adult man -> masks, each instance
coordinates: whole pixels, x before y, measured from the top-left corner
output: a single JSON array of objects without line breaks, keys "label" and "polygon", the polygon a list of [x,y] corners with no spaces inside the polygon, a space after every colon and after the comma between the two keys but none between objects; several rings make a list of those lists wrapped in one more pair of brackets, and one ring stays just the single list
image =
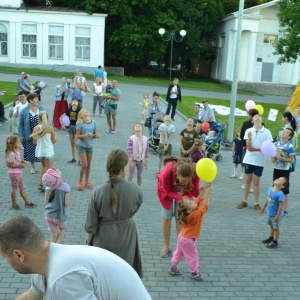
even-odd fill
[{"label": "adult man", "polygon": [[25,90],[25,88],[23,84],[24,77],[26,74],[27,73],[23,72],[22,71],[21,76],[18,80],[17,85],[17,91],[20,92],[21,90]]},{"label": "adult man", "polygon": [[103,78],[104,80],[103,76],[103,72],[101,64],[100,66],[99,64],[98,69],[97,68],[94,72],[94,81],[96,78],[97,77],[101,79],[101,83],[103,83]]},{"label": "adult man", "polygon": [[199,122],[200,122],[200,104],[196,103],[194,107],[195,111],[195,117],[192,117],[192,120],[193,118],[195,124]]},{"label": "adult man", "polygon": [[29,299],[33,300],[52,299],[89,299],[114,300],[123,299],[127,300],[136,299],[151,299],[140,278],[132,267],[119,257],[112,253],[103,249],[96,247],[73,245],[64,245],[51,243],[46,240],[38,227],[27,217],[20,216],[11,219],[0,227],[0,253],[15,270],[22,274],[33,274],[31,280],[31,287],[16,299],[21,300]]},{"label": "adult man", "polygon": [[207,104],[209,104],[207,100],[205,100],[202,102],[204,107],[203,108],[200,112],[199,117],[200,119],[203,123],[206,122],[210,124],[210,129],[213,126],[216,121],[214,114],[214,110]]},{"label": "adult man", "polygon": [[240,209],[248,206],[248,194],[249,196],[251,182],[253,181],[254,187],[254,195],[255,201],[254,208],[260,212],[261,208],[258,202],[259,202],[260,177],[262,176],[264,165],[265,167],[265,158],[261,151],[261,145],[266,141],[272,141],[273,139],[270,131],[262,125],[262,120],[261,116],[257,114],[252,118],[254,126],[246,130],[244,137],[244,141],[245,139],[247,148],[245,156],[243,162],[245,170],[245,179],[244,196],[244,200],[235,207]]},{"label": "adult man", "polygon": [[[110,96],[104,97],[103,98],[109,99],[106,103],[104,113],[105,113],[107,118],[107,122],[109,127],[106,133],[110,133],[115,134],[116,132],[117,118],[116,120],[118,102],[120,101],[121,92],[117,86],[118,84],[117,80],[113,80],[112,84],[113,88],[111,93]],[[113,126],[112,127],[111,117],[113,122]]]},{"label": "adult man", "polygon": [[181,103],[181,89],[179,85],[178,86],[179,80],[176,78],[174,78],[173,83],[168,88],[166,99],[168,102],[168,106],[166,112],[167,115],[169,115],[172,106],[171,118],[174,122],[174,118],[176,111],[177,103],[178,99]]}]

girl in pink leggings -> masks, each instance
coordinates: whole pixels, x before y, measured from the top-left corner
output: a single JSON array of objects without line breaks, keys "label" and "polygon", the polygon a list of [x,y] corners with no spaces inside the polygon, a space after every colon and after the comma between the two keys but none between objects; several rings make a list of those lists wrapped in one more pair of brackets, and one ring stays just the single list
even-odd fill
[{"label": "girl in pink leggings", "polygon": [[181,273],[177,267],[178,264],[183,257],[185,258],[190,270],[190,276],[192,279],[201,280],[203,279],[202,275],[200,274],[198,270],[200,266],[199,261],[198,255],[198,251],[196,245],[196,239],[200,237],[201,228],[204,214],[206,213],[208,209],[210,196],[213,191],[212,187],[209,184],[204,187],[200,189],[200,193],[196,201],[191,199],[187,197],[183,197],[179,204],[178,211],[178,218],[182,224],[182,228],[178,236],[177,241],[176,249],[173,253],[173,256],[171,260],[171,266],[169,273],[174,276],[177,275],[181,275]]},{"label": "girl in pink leggings", "polygon": [[44,212],[46,222],[51,235],[49,240],[54,243],[61,243],[66,229],[67,221],[66,206],[68,206],[70,202],[69,198],[70,196],[70,186],[66,183],[62,182],[61,172],[58,170],[48,169],[42,178],[42,182],[46,187],[45,198],[46,206]]}]

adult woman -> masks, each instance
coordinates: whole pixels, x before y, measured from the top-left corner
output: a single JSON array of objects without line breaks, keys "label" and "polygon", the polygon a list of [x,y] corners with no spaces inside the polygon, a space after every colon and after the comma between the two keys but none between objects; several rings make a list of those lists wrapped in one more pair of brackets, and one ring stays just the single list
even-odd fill
[{"label": "adult woman", "polygon": [[93,112],[92,116],[95,116],[95,110],[96,112],[97,103],[99,106],[99,117],[102,117],[102,101],[103,93],[105,92],[105,88],[103,83],[101,82],[101,78],[97,77],[96,78],[95,83],[94,83],[92,88],[93,96]]},{"label": "adult woman", "polygon": [[26,94],[29,94],[31,90],[29,75],[27,74],[25,74],[23,78],[23,89],[25,90]]},{"label": "adult woman", "polygon": [[56,85],[55,90],[55,99],[56,97],[52,124],[56,129],[60,130],[61,128],[60,118],[65,112],[68,108],[68,104],[67,100],[69,92],[69,85],[68,87],[67,81],[65,77],[62,77],[60,85]]},{"label": "adult woman", "polygon": [[33,142],[32,138],[29,136],[32,134],[34,127],[39,124],[39,120],[38,116],[40,111],[44,109],[39,105],[38,95],[34,93],[30,93],[27,97],[28,105],[21,110],[19,117],[18,134],[21,139],[22,137],[22,141],[24,148],[24,160],[31,163],[31,169],[30,173],[33,174],[35,173],[35,162],[39,162],[39,158],[35,157],[35,152],[36,146]]},{"label": "adult woman", "polygon": [[142,202],[142,193],[140,189],[135,183],[131,183],[124,179],[129,159],[127,154],[121,149],[117,149],[110,152],[107,159],[107,171],[110,178],[97,188],[93,194],[89,203],[85,226],[87,233],[87,244],[103,248],[112,252],[119,256],[130,264],[136,271],[141,278],[143,274],[140,253],[138,243],[138,238],[135,224],[132,218],[139,208]]},{"label": "adult woman", "polygon": [[170,246],[171,221],[173,216],[176,218],[176,225],[177,235],[181,229],[177,216],[177,207],[183,196],[187,196],[192,198],[198,196],[200,187],[200,181],[195,172],[195,165],[191,163],[185,158],[178,158],[177,162],[168,162],[158,177],[157,190],[157,194],[162,206],[162,229],[164,242],[164,246],[160,252],[160,256],[164,258],[168,257]]},{"label": "adult woman", "polygon": [[[152,121],[153,114],[156,114],[157,112],[161,112],[161,106],[159,100],[159,95],[156,91],[155,93],[154,91],[152,100],[149,103],[146,118],[151,118],[150,120]],[[148,127],[149,137],[152,136],[152,128],[151,123],[150,121],[150,126]]]}]

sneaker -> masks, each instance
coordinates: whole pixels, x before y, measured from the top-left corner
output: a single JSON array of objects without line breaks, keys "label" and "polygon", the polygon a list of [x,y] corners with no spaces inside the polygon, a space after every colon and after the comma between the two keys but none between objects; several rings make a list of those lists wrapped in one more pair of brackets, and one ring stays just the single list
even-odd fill
[{"label": "sneaker", "polygon": [[37,205],[31,202],[30,204],[25,204],[25,207],[28,208],[32,208],[37,207]]},{"label": "sneaker", "polygon": [[203,279],[203,275],[202,277],[201,273],[197,272],[192,272],[194,273],[190,273],[189,277],[196,280],[202,281]]},{"label": "sneaker", "polygon": [[31,174],[35,174],[36,173],[35,169],[31,168],[30,172]]},{"label": "sneaker", "polygon": [[254,191],[251,187],[249,192],[251,193],[255,192]]},{"label": "sneaker", "polygon": [[108,128],[106,132],[107,133],[111,133],[112,129],[110,128]]},{"label": "sneaker", "polygon": [[67,162],[69,163],[76,163],[76,158],[72,158],[72,159]]},{"label": "sneaker", "polygon": [[255,204],[254,207],[254,209],[258,211],[259,212],[261,212],[261,208],[259,204]]},{"label": "sneaker", "polygon": [[270,237],[264,240],[262,240],[262,243],[267,244],[269,244],[274,241],[272,240],[274,239],[270,239]]},{"label": "sneaker", "polygon": [[238,175],[235,174],[231,175],[231,178],[236,178],[237,176]]},{"label": "sneaker", "polygon": [[287,217],[288,215],[288,211],[284,211],[284,216]]},{"label": "sneaker", "polygon": [[243,180],[243,175],[241,174],[239,178],[239,180]]},{"label": "sneaker", "polygon": [[172,267],[169,269],[169,273],[173,276],[181,275],[182,274],[179,269],[175,267]]},{"label": "sneaker", "polygon": [[111,134],[115,134],[116,132],[115,128],[114,130],[113,128],[111,131]]},{"label": "sneaker", "polygon": [[244,201],[240,202],[242,203],[237,204],[236,208],[239,209],[240,209],[244,208],[248,206],[248,203]]},{"label": "sneaker", "polygon": [[242,184],[241,189],[244,189],[244,185],[243,186]]},{"label": "sneaker", "polygon": [[146,122],[142,120],[140,123],[143,124]]},{"label": "sneaker", "polygon": [[274,249],[278,248],[278,243],[274,243],[272,240],[272,242],[266,245],[266,247],[270,249]]},{"label": "sneaker", "polygon": [[18,205],[14,205],[16,206],[12,206],[12,209],[17,210],[22,210],[22,208]]},{"label": "sneaker", "polygon": [[82,164],[81,159],[80,161],[79,159],[77,163],[80,167]]}]

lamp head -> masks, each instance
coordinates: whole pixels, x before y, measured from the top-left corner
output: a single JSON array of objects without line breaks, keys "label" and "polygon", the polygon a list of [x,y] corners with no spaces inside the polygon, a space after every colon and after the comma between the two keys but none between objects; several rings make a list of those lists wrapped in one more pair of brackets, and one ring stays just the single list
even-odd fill
[{"label": "lamp head", "polygon": [[182,37],[186,36],[186,31],[185,30],[181,30],[180,33],[180,34]]},{"label": "lamp head", "polygon": [[160,28],[158,32],[159,32],[160,35],[164,35],[165,33],[165,29],[164,28]]}]

